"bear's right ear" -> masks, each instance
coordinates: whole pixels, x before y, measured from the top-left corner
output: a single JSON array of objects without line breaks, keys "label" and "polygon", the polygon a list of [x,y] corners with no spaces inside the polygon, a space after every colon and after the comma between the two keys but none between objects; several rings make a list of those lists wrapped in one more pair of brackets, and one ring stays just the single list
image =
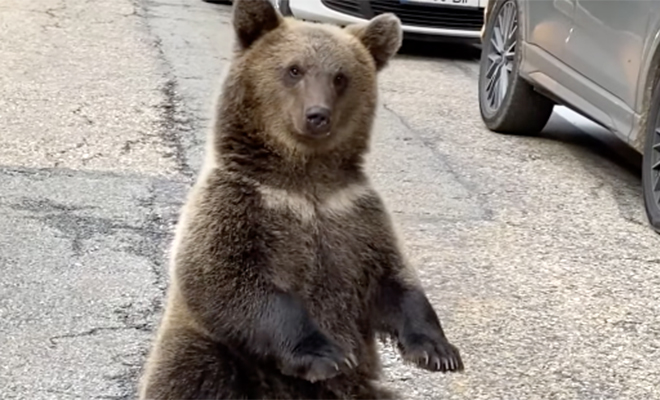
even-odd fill
[{"label": "bear's right ear", "polygon": [[369,51],[374,59],[377,71],[382,70],[387,64],[391,57],[397,53],[402,44],[403,34],[400,20],[394,13],[385,13],[372,18],[368,23],[359,23],[348,25],[344,29],[358,38]]},{"label": "bear's right ear", "polygon": [[234,0],[233,7],[233,26],[241,49],[247,49],[257,40],[265,34],[275,29],[282,23],[282,19],[272,5],[269,0]]}]

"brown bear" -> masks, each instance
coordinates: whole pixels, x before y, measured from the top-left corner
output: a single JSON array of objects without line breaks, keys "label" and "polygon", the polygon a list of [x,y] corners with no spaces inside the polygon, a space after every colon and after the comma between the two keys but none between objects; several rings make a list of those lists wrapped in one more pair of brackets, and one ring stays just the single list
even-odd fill
[{"label": "brown bear", "polygon": [[171,254],[170,283],[165,311],[141,379],[139,399],[392,399],[398,395],[378,385],[380,366],[376,337],[393,338],[405,359],[429,371],[461,371],[464,367],[458,349],[448,342],[435,312],[401,250],[388,213],[363,168],[377,105],[377,75],[401,46],[402,36],[399,18],[389,13],[344,28],[281,17],[267,0],[239,0],[234,3],[233,23],[237,39],[236,54],[224,83],[212,136],[208,145],[205,165],[183,208]]}]

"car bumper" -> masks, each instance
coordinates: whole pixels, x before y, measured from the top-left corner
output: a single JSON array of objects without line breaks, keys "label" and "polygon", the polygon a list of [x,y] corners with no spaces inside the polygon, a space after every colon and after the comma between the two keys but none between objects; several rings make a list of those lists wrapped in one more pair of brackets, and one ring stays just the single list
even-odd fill
[{"label": "car bumper", "polygon": [[[354,23],[364,22],[370,19],[367,15],[360,16],[352,15],[332,9],[327,6],[320,0],[289,0],[289,5],[292,15],[299,19],[343,25]],[[471,39],[479,39],[481,26],[475,29],[465,29],[443,28],[428,26],[423,26],[419,24],[408,24],[402,19],[402,30],[406,33],[428,35],[442,36]],[[483,10],[489,0],[479,0],[479,7],[471,9],[483,15]],[[438,13],[450,8],[437,7]]]}]

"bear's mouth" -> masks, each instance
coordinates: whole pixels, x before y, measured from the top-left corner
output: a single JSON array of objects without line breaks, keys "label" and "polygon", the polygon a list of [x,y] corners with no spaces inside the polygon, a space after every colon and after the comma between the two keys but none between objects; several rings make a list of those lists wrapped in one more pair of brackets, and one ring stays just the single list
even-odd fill
[{"label": "bear's mouth", "polygon": [[332,132],[332,127],[329,122],[317,127],[315,127],[312,130],[306,123],[304,127],[299,127],[303,124],[293,124],[293,131],[296,136],[302,139],[305,139],[313,141],[317,141],[325,139],[331,136]]},{"label": "bear's mouth", "polygon": [[326,132],[322,133],[311,133],[296,129],[295,132],[297,136],[303,139],[305,139],[313,141],[319,141],[327,138],[331,136],[331,130],[328,129]]}]

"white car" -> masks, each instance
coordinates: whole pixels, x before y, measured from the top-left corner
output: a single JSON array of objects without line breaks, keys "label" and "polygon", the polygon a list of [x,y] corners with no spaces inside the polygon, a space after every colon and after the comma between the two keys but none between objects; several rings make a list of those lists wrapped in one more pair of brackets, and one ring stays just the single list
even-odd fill
[{"label": "white car", "polygon": [[484,11],[489,0],[269,0],[284,15],[291,15],[299,19],[337,24],[342,26],[357,22],[362,22],[382,13],[391,12],[397,15],[401,19],[403,32],[409,37],[444,37],[479,41],[481,32],[484,22]]}]

